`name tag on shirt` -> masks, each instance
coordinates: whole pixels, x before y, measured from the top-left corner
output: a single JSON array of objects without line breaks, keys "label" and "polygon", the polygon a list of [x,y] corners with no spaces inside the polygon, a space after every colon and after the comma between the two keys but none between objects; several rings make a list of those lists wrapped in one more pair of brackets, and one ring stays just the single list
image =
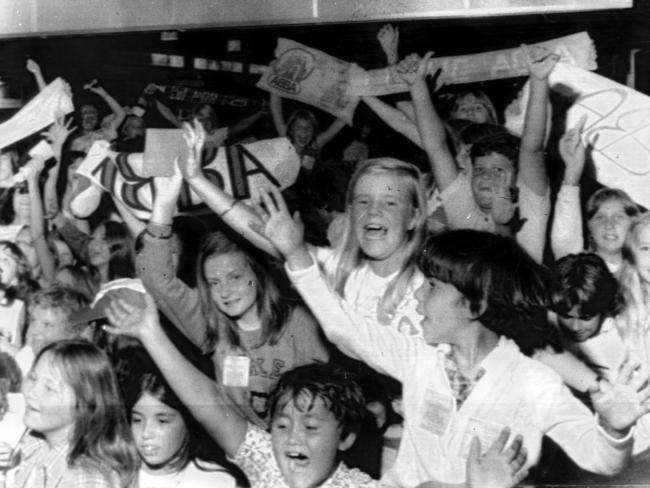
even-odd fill
[{"label": "name tag on shirt", "polygon": [[244,356],[226,355],[224,360],[223,375],[223,383],[225,386],[240,387],[249,387],[250,357]]},{"label": "name tag on shirt", "polygon": [[424,404],[424,408],[420,425],[421,428],[431,432],[441,437],[446,431],[451,419],[453,407],[453,399],[451,396],[442,394],[430,389],[425,393]]}]

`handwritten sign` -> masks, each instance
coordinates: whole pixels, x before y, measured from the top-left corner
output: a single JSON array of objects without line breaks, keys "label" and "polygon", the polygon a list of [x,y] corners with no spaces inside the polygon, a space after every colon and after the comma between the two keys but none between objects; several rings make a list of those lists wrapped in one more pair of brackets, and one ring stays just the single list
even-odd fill
[{"label": "handwritten sign", "polygon": [[[458,56],[432,58],[429,63],[428,72],[432,74],[441,68],[440,83],[457,84],[524,76],[528,74],[523,51],[519,47],[510,49]],[[586,31],[571,35],[530,45],[531,48],[543,48],[560,55],[560,62],[576,65],[589,70],[597,69],[596,54],[593,42]],[[378,96],[409,91],[408,87],[401,79],[393,66],[381,69],[365,71],[360,68],[353,70],[347,93],[351,95],[371,95]]]},{"label": "handwritten sign", "polygon": [[[276,138],[243,145],[238,145],[219,148],[216,158],[203,167],[204,175],[217,186],[238,199],[247,200],[256,199],[259,195],[259,189],[274,186],[284,189],[295,182],[300,166],[300,160],[294,148],[286,138]],[[152,177],[144,176],[143,153],[116,153],[103,141],[97,141],[92,147],[89,153],[76,172],[110,193],[126,205],[138,218],[146,219],[150,216],[154,193]],[[202,205],[201,199],[184,183],[178,203],[179,211],[184,212],[195,210]]]},{"label": "handwritten sign", "polygon": [[323,52],[306,46],[291,40],[280,38],[275,52],[276,58],[262,76],[257,85],[260,88],[287,98],[294,99],[314,106],[350,123],[358,100],[346,94],[350,74],[351,64],[333,57]]},{"label": "handwritten sign", "polygon": [[53,123],[57,117],[66,115],[74,110],[69,86],[63,79],[57,78],[41,91],[10,119],[0,125],[0,149],[8,146],[28,136],[45,128]]},{"label": "handwritten sign", "polygon": [[575,126],[582,116],[586,115],[587,119],[582,134],[583,142],[592,146],[591,156],[597,172],[596,176],[599,182],[608,186],[623,189],[639,204],[650,208],[650,97],[607,78],[576,67],[562,64],[556,67],[548,79],[553,89],[576,100],[568,110],[566,124],[568,128]]}]

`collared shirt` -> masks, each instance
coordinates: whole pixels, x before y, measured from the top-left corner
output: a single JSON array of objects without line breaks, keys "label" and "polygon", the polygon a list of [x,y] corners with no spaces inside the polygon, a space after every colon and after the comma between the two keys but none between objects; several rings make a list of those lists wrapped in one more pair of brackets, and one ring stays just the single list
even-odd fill
[{"label": "collared shirt", "polygon": [[16,475],[14,488],[116,488],[120,486],[116,475],[109,480],[107,476],[98,470],[79,465],[72,467],[68,464],[67,456],[70,450],[70,443],[64,443],[50,448],[45,440],[37,434],[29,433],[19,447],[21,459]]},{"label": "collared shirt", "polygon": [[458,366],[455,355],[451,348],[445,355],[444,365],[446,374],[448,378],[452,393],[456,401],[457,408],[460,408],[469,395],[476,384],[485,373],[485,369],[482,367],[479,368],[473,378],[469,378],[463,375]]}]

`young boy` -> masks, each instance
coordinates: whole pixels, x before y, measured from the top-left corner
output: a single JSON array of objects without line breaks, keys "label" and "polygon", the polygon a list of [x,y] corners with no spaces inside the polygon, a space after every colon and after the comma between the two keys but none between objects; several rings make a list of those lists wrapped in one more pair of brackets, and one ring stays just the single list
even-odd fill
[{"label": "young boy", "polygon": [[93,330],[85,323],[74,323],[71,319],[72,314],[86,305],[88,301],[81,293],[62,286],[54,286],[37,292],[32,296],[28,309],[28,324],[26,334],[26,344],[23,348],[10,350],[5,346],[6,352],[14,356],[24,377],[28,374],[36,356],[40,350],[51,343],[61,340],[70,339],[85,339],[91,341],[93,337]]},{"label": "young boy", "polygon": [[[227,456],[242,468],[253,488],[284,487],[298,488],[323,487],[377,488],[381,485],[360,470],[347,468],[338,458],[339,453],[353,445],[364,414],[365,404],[360,387],[349,373],[325,364],[312,364],[299,367],[282,375],[268,402],[272,419],[270,433],[250,423],[231,406],[219,386],[193,366],[175,347],[161,328],[153,299],[147,295],[145,310],[121,300],[112,303],[107,312],[111,325],[104,328],[109,332],[131,336],[140,340],[180,399],[211,436],[220,444]],[[487,452],[483,459],[479,458],[480,447],[475,445],[467,473],[474,472],[474,478],[497,487],[508,487],[521,477],[521,468],[525,462],[525,454],[520,451],[521,439],[515,440],[508,449],[504,449],[509,432],[502,432],[499,439]],[[498,472],[498,480],[493,476]]]}]

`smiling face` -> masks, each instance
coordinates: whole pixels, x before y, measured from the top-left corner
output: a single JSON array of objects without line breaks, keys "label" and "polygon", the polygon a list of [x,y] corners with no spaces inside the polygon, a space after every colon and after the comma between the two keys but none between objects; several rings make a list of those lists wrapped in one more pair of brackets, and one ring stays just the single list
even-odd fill
[{"label": "smiling face", "polygon": [[89,132],[93,130],[97,127],[99,120],[99,116],[97,108],[91,105],[84,105],[81,109],[81,126],[84,132]]},{"label": "smiling face", "polygon": [[294,402],[291,394],[287,393],[278,401],[271,425],[271,432],[273,452],[282,473],[289,486],[293,488],[304,488],[320,486],[332,473],[337,468],[337,451],[349,448],[354,441],[355,435],[351,434],[345,439],[341,439],[342,428],[339,422],[320,397],[314,398],[308,393],[300,393]]},{"label": "smiling face", "polygon": [[256,302],[258,281],[245,256],[242,252],[236,251],[209,257],[204,264],[204,275],[210,290],[211,297],[221,312],[234,320],[248,319],[257,314]]},{"label": "smiling face", "polygon": [[458,100],[452,113],[451,116],[456,119],[464,119],[476,123],[486,123],[490,121],[490,115],[488,110],[484,103],[472,94],[467,94]]},{"label": "smiling face", "polygon": [[137,449],[144,463],[143,467],[146,471],[161,474],[171,473],[178,469],[174,463],[182,454],[182,448],[186,445],[188,438],[187,428],[184,419],[178,410],[172,408],[148,393],[144,393],[134,406],[131,412],[131,429]]},{"label": "smiling face", "polygon": [[27,344],[31,347],[35,354],[48,345],[54,342],[70,338],[68,333],[69,319],[69,315],[60,308],[48,307],[37,305],[33,305],[29,311],[29,320],[27,332]]},{"label": "smiling face", "polygon": [[571,340],[578,342],[583,342],[597,334],[600,328],[603,318],[600,314],[589,316],[583,315],[579,309],[579,306],[575,306],[566,315],[558,315],[558,320]]},{"label": "smiling face", "polygon": [[297,118],[292,124],[290,130],[289,138],[297,149],[299,151],[307,147],[314,137],[314,128],[312,123],[308,119]]},{"label": "smiling face", "polygon": [[629,228],[631,221],[631,217],[627,215],[623,202],[617,199],[612,199],[604,201],[588,222],[588,227],[594,248],[597,253],[605,255],[619,254],[622,250],[626,234]]},{"label": "smiling face", "polygon": [[74,426],[76,414],[76,398],[71,386],[65,381],[60,369],[49,352],[45,352],[37,361],[23,383],[23,390],[26,406],[24,417],[24,422],[27,427],[42,434],[51,443],[59,443],[67,440]]},{"label": "smiling face", "polygon": [[469,310],[463,295],[455,286],[432,277],[428,277],[416,292],[414,297],[418,300],[417,312],[424,316],[421,322],[424,340],[429,344],[446,343],[455,343],[459,329],[463,322],[470,317]]},{"label": "smiling face", "polygon": [[474,159],[471,175],[471,187],[474,198],[478,206],[485,212],[489,212],[492,207],[492,202],[495,195],[497,185],[499,178],[505,178],[512,183],[515,171],[512,161],[505,156],[494,152],[483,156],[479,156]]},{"label": "smiling face", "polygon": [[363,252],[368,259],[374,261],[382,261],[393,263],[390,267],[397,271],[402,263],[402,250],[408,239],[408,231],[413,230],[416,224],[416,213],[411,203],[412,198],[406,184],[396,174],[385,172],[363,174],[358,180],[353,191],[351,206],[351,216],[354,230],[356,237]]}]

